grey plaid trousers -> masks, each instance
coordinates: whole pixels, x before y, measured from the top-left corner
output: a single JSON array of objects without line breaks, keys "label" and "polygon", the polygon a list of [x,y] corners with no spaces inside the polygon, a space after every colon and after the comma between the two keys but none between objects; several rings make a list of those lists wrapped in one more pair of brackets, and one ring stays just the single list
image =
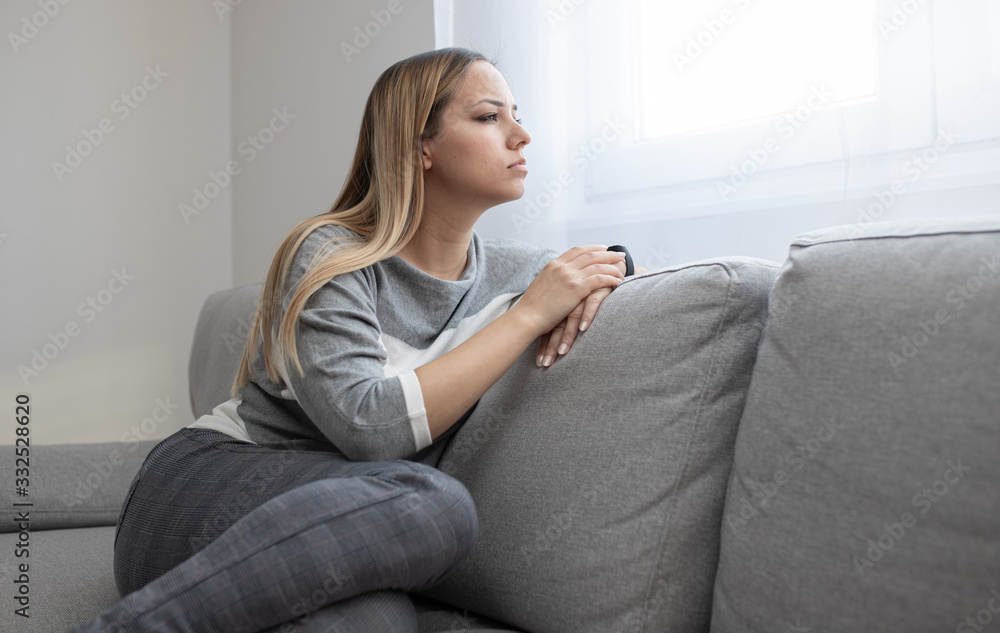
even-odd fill
[{"label": "grey plaid trousers", "polygon": [[415,610],[405,592],[423,589],[441,580],[471,551],[479,527],[472,499],[459,481],[429,466],[403,460],[388,462],[353,462],[338,453],[273,449],[242,442],[210,429],[182,429],[153,448],[133,482],[119,517],[115,540],[115,574],[122,600],[73,632],[299,632],[323,631],[370,632],[416,631]]}]

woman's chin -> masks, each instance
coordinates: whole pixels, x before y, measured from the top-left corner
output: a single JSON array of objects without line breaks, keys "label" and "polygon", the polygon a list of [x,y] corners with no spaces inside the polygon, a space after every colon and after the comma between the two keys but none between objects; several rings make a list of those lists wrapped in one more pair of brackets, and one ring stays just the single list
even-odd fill
[{"label": "woman's chin", "polygon": [[525,184],[523,180],[522,180],[512,188],[512,192],[511,197],[506,201],[512,201],[517,200],[523,197],[525,193],[526,189]]}]

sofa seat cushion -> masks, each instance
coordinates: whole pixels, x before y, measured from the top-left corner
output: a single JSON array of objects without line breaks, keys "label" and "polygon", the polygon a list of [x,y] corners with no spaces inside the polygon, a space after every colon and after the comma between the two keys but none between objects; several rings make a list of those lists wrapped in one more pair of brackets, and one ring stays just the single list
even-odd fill
[{"label": "sofa seat cushion", "polygon": [[[0,612],[0,631],[7,633],[36,633],[40,631],[65,631],[82,622],[87,621],[119,600],[113,577],[113,548],[115,527],[101,527],[49,530],[31,532],[28,539],[30,555],[26,558],[16,558],[12,555],[0,557],[0,577],[7,592],[6,605]],[[28,618],[15,614],[14,610],[21,607],[11,596],[17,594],[17,586],[28,586]],[[0,534],[0,550],[6,553],[14,552],[19,536],[15,533]],[[13,583],[23,573],[29,582],[18,585]],[[19,565],[28,564],[27,572],[22,572]]]},{"label": "sofa seat cushion", "polygon": [[412,596],[417,615],[418,627],[418,633],[525,633],[522,631],[505,625],[489,618],[463,610],[458,610],[448,605],[418,596]]},{"label": "sofa seat cushion", "polygon": [[[979,631],[981,610],[1000,605],[1000,536],[1000,247],[1000,220],[943,220],[878,224],[862,233],[843,226],[798,237],[773,289],[772,307],[739,432],[726,508],[712,627],[717,633],[750,633],[781,630],[866,631]],[[1000,614],[985,611],[995,626]]]},{"label": "sofa seat cushion", "polygon": [[465,483],[476,501],[480,524],[479,541],[471,554],[445,581],[428,592],[430,596],[533,633],[635,631],[707,630],[723,501],[734,439],[765,317],[768,291],[778,264],[746,258],[727,258],[665,269],[628,279],[605,300],[591,328],[580,336],[569,354],[547,369],[536,368],[533,345],[487,393],[444,451],[439,467]]}]

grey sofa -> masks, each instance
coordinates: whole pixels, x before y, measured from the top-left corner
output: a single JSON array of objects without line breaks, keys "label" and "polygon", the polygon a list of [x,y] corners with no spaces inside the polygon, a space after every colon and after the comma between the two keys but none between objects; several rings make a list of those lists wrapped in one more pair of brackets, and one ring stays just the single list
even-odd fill
[{"label": "grey sofa", "polygon": [[[909,222],[826,229],[797,237],[783,265],[746,258],[722,258],[659,270],[630,279],[607,299],[597,320],[569,355],[544,371],[535,367],[529,351],[481,400],[475,412],[448,443],[420,457],[457,476],[471,489],[480,517],[480,542],[453,575],[417,599],[421,633],[453,631],[611,632],[974,631],[1000,628],[1000,220],[969,219]],[[30,533],[8,519],[0,523],[0,566],[6,598],[0,617],[1,631],[62,631],[117,600],[111,569],[111,544],[120,502],[151,443],[33,446]],[[192,408],[198,416],[225,398],[259,287],[247,286],[216,293],[205,302],[192,348],[190,372]],[[30,619],[13,615],[20,586],[29,586]],[[7,446],[0,457],[3,473],[13,473],[13,451]],[[30,542],[30,559],[14,558],[19,540]],[[8,509],[16,499],[10,484],[3,491]]]}]

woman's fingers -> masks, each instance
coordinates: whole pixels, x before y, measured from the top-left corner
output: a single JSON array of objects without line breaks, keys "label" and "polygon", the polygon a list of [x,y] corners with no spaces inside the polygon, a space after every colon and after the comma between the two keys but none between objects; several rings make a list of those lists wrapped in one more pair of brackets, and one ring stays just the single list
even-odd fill
[{"label": "woman's fingers", "polygon": [[607,251],[606,247],[589,245],[590,246],[578,246],[570,249],[549,264],[555,266],[567,265],[577,269],[582,269],[594,264],[616,264],[624,260],[626,254],[615,251]]},{"label": "woman's fingers", "polygon": [[570,351],[579,333],[587,329],[592,322],[601,304],[611,293],[611,288],[600,288],[592,293],[573,310],[569,314],[561,323],[540,338],[535,364],[539,367],[548,367],[560,356],[565,355]]},{"label": "woman's fingers", "polygon": [[584,302],[584,306],[579,329],[584,332],[593,321],[601,304],[611,293],[611,288],[600,288],[592,293]]},{"label": "woman's fingers", "polygon": [[[606,287],[597,289],[583,301],[567,316],[559,343],[555,349],[558,355],[566,355],[572,347],[579,333],[587,329],[595,317],[598,309],[605,298],[611,294],[611,289]],[[547,344],[550,351],[554,346],[555,331]]]},{"label": "woman's fingers", "polygon": [[565,355],[571,348],[580,330],[580,325],[585,306],[585,300],[570,312],[565,321],[565,327],[556,349],[558,355]]},{"label": "woman's fingers", "polygon": [[542,367],[548,347],[551,334],[551,330],[540,336],[536,357],[536,367]]},{"label": "woman's fingers", "polygon": [[614,264],[597,263],[586,266],[579,271],[584,277],[603,276],[612,277],[619,282],[624,280],[625,277],[621,270]]},{"label": "woman's fingers", "polygon": [[614,269],[614,272],[596,272],[585,277],[582,281],[586,291],[580,299],[581,302],[598,290],[605,289],[609,291],[614,289],[624,281],[624,276],[618,271],[611,266],[608,270]]},{"label": "woman's fingers", "polygon": [[556,360],[558,346],[566,327],[566,321],[565,319],[544,336],[548,338],[544,342],[544,346],[540,345],[540,358],[537,364],[542,367],[548,367]]},{"label": "woman's fingers", "polygon": [[554,261],[563,262],[570,262],[583,255],[590,253],[614,253],[614,251],[607,251],[607,246],[595,245],[579,245],[571,248],[561,255]]}]

